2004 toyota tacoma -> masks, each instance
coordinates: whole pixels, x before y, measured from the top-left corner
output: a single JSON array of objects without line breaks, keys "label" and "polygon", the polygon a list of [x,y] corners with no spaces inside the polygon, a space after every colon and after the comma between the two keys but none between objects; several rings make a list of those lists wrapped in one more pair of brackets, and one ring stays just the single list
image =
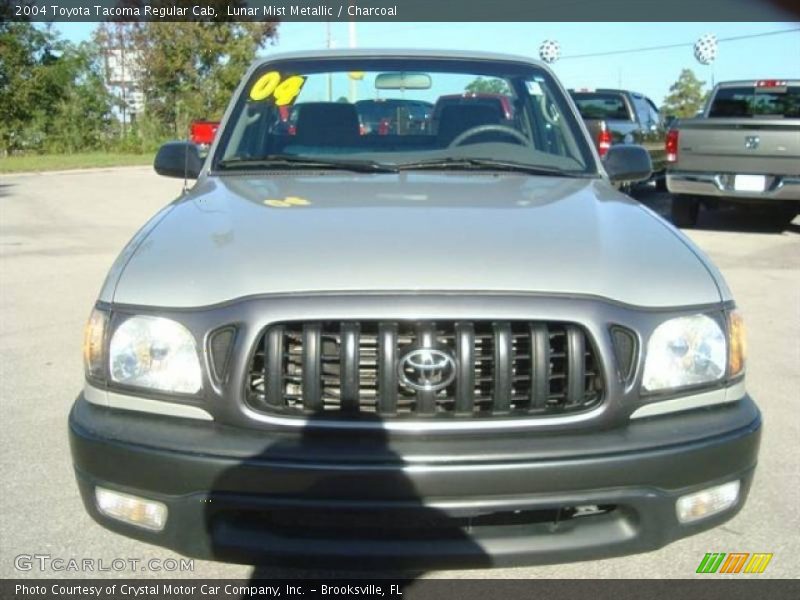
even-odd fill
[{"label": "2004 toyota tacoma", "polygon": [[[191,144],[174,141],[161,149],[154,164],[160,174],[198,179],[192,189],[159,212],[132,239],[110,271],[85,331],[85,385],[69,416],[72,458],[85,507],[94,519],[111,530],[193,556],[243,562],[427,568],[572,561],[651,550],[720,524],[742,509],[751,484],[760,440],[761,415],[744,388],[744,325],[722,276],[697,247],[665,221],[615,189],[612,183],[647,179],[652,168],[646,150],[634,145],[612,146],[601,163],[571,99],[546,66],[526,58],[478,53],[346,50],[276,56],[256,63],[244,77],[204,162]],[[402,101],[392,131],[364,130],[358,110],[360,99],[404,99],[430,103],[462,93],[423,127],[405,127]],[[513,106],[510,116],[465,89],[478,78],[497,82]]]}]

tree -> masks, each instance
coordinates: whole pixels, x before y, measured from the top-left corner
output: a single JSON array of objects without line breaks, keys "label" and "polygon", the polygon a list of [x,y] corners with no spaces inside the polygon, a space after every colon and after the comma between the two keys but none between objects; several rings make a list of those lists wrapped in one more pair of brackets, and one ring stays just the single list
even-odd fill
[{"label": "tree", "polygon": [[60,58],[63,76],[66,80],[58,103],[55,108],[54,117],[51,128],[48,132],[47,144],[49,151],[62,151],[71,153],[83,150],[100,148],[108,145],[113,128],[112,107],[114,100],[104,84],[99,50],[94,44],[85,42],[76,46],[68,45]]},{"label": "tree", "polygon": [[70,152],[97,147],[110,125],[110,98],[102,84],[96,50],[88,44],[76,46],[62,40],[50,26],[42,27],[26,22],[0,22],[0,153],[53,150]]},{"label": "tree", "polygon": [[50,41],[45,32],[26,22],[6,22],[0,23],[0,148],[4,153],[19,149],[33,138],[39,137],[32,130],[41,129],[43,90],[44,65],[50,60]]},{"label": "tree", "polygon": [[479,76],[465,87],[465,91],[471,93],[482,93],[505,94],[509,94],[510,91],[505,80],[497,78],[484,78]]},{"label": "tree", "polygon": [[96,36],[98,43],[108,49],[122,47],[135,57],[140,69],[139,83],[145,99],[145,115],[163,135],[183,137],[191,120],[202,118],[219,119],[242,76],[263,44],[277,36],[277,22],[139,22],[114,25],[115,29],[101,26]]},{"label": "tree", "polygon": [[683,69],[678,79],[669,89],[669,93],[665,98],[661,110],[662,114],[680,118],[693,117],[704,106],[707,94],[703,89],[705,82],[698,80],[691,69]]}]

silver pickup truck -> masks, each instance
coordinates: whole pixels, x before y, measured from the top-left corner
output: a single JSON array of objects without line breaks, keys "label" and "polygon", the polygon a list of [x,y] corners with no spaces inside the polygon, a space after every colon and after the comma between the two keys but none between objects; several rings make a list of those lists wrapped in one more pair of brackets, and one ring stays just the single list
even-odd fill
[{"label": "silver pickup truck", "polygon": [[722,203],[734,203],[768,208],[783,221],[789,221],[795,217],[800,206],[800,80],[727,81],[715,87],[701,117],[679,121],[668,133],[665,145],[668,163],[667,188],[673,194],[672,219],[677,226],[690,227],[696,223],[701,202],[706,208],[716,208]]},{"label": "silver pickup truck", "polygon": [[[191,143],[173,142],[162,147],[153,166],[162,175],[197,179],[192,189],[159,212],[139,231],[112,267],[85,331],[85,385],[70,414],[70,440],[76,476],[88,514],[113,531],[197,557],[255,563],[425,569],[579,560],[651,550],[730,520],[744,505],[756,466],[762,418],[745,388],[744,325],[722,276],[696,246],[662,219],[611,185],[650,178],[652,161],[644,148],[633,144],[612,145],[601,162],[568,95],[547,66],[523,57],[468,52],[347,50],[278,55],[256,62],[240,84],[205,160]],[[360,99],[440,103],[458,94],[464,100],[444,106],[434,127],[365,130]],[[464,92],[478,77],[508,89],[514,112]],[[288,106],[296,116],[289,128],[281,123]]]}]

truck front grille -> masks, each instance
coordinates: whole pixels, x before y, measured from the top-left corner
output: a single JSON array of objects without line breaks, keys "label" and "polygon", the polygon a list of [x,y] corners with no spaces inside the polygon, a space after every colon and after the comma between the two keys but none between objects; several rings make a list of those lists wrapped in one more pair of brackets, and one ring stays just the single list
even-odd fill
[{"label": "truck front grille", "polygon": [[255,410],[286,416],[330,415],[344,418],[373,417],[457,418],[553,415],[586,410],[601,402],[603,388],[601,365],[590,338],[579,325],[567,323],[508,321],[415,322],[403,321],[328,321],[324,322],[290,322],[271,325],[261,335],[249,366],[246,400]]}]

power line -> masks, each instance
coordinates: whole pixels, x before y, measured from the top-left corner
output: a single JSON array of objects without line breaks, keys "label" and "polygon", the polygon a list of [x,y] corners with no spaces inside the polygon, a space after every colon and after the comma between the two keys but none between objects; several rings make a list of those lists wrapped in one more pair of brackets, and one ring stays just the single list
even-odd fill
[{"label": "power line", "polygon": [[[691,47],[695,44],[692,42],[687,42],[663,45],[643,47],[623,50],[562,56],[559,60],[564,60],[594,57],[599,57],[624,54],[632,53],[653,51],[683,47]],[[778,35],[796,32],[800,32],[800,27],[793,29],[785,29],[766,32],[721,38],[717,40],[719,43]]]}]

